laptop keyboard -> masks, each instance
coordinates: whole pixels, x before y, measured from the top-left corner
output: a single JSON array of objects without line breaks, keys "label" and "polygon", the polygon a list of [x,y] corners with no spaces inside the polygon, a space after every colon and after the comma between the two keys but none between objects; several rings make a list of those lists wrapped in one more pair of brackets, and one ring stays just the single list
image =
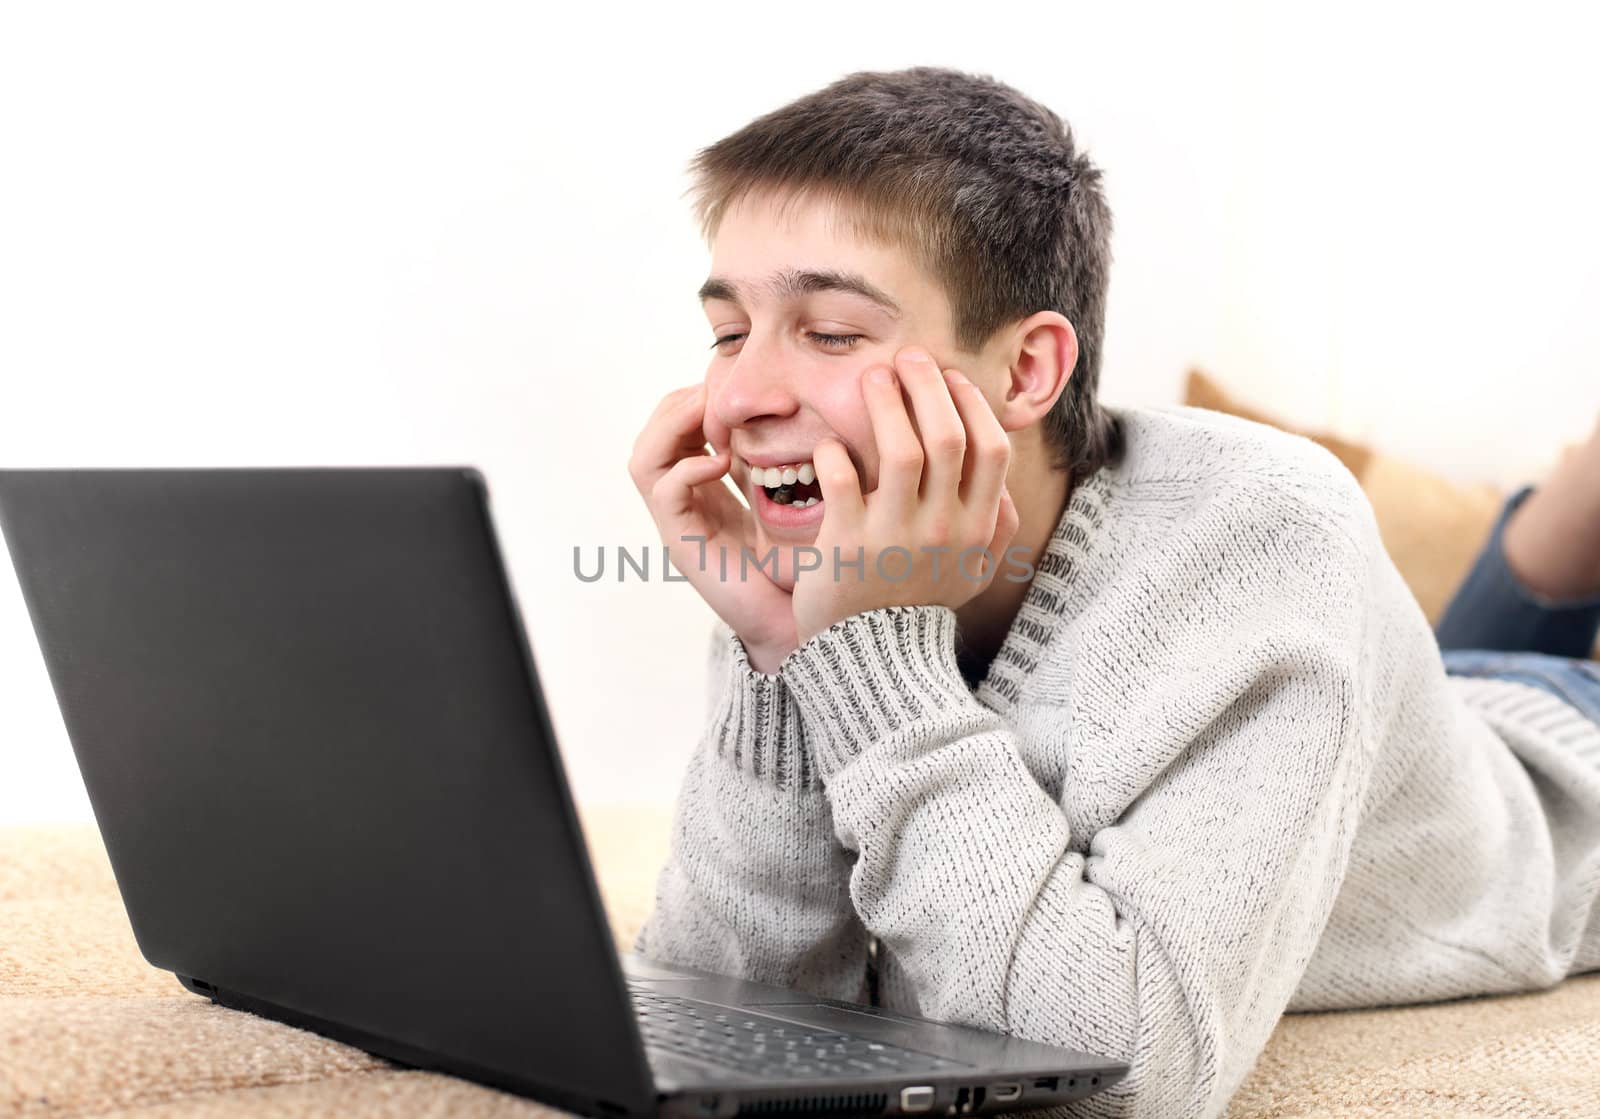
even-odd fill
[{"label": "laptop keyboard", "polygon": [[783,1022],[710,1003],[654,992],[649,986],[627,982],[646,1047],[735,1071],[767,1077],[857,1076],[925,1072],[969,1067],[962,1063],[831,1030]]}]

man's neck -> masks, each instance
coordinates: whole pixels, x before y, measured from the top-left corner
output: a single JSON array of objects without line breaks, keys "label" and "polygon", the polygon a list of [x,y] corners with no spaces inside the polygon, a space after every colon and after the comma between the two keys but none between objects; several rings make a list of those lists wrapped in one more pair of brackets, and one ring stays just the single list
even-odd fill
[{"label": "man's neck", "polygon": [[957,609],[958,665],[971,686],[979,684],[1005,640],[1032,583],[1015,578],[1025,564],[1037,566],[1065,510],[1072,491],[1070,475],[1041,461],[1017,462],[1008,475],[1007,485],[1020,517],[1018,532],[1005,553],[996,557],[1000,569],[986,589]]}]

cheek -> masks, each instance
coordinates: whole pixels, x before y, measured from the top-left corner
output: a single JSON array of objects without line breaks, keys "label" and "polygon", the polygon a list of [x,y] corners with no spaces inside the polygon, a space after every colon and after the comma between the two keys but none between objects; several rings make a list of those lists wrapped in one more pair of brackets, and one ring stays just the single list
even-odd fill
[{"label": "cheek", "polygon": [[838,434],[848,439],[851,433],[859,430],[867,419],[858,375],[819,381],[805,395],[813,410]]},{"label": "cheek", "polygon": [[876,445],[871,420],[861,393],[859,373],[812,396],[818,414],[831,433],[844,442],[859,471],[863,463],[875,461]]}]

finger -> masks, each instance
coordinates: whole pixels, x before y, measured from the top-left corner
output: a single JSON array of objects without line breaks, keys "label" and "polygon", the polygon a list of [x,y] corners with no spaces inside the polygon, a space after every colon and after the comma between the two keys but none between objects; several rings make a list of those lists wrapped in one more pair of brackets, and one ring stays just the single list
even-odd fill
[{"label": "finger", "polygon": [[704,406],[704,384],[669,395],[659,406],[636,440],[629,464],[631,473],[642,489],[649,489],[661,474],[686,455],[696,452],[705,445],[703,428]]},{"label": "finger", "polygon": [[[694,461],[702,457],[719,459],[723,465],[709,478],[688,483],[695,497],[705,502],[717,523],[724,526],[730,526],[749,516],[749,512],[742,500],[743,493],[731,469],[732,455],[725,449],[712,451],[708,456],[705,451],[697,452],[695,457],[684,461]],[[732,485],[721,484],[723,478]]]},{"label": "finger", "polygon": [[937,364],[925,350],[915,348],[902,351],[897,357],[897,367],[911,400],[924,457],[920,495],[924,501],[932,500],[949,506],[957,503],[967,439],[962,419],[951,397],[951,391]]},{"label": "finger", "polygon": [[1020,526],[1020,514],[1007,488],[1003,488],[1000,496],[995,535],[991,543],[991,548],[999,555],[1013,543]]},{"label": "finger", "polygon": [[992,583],[993,579],[1005,562],[1005,552],[1013,543],[1020,525],[1020,517],[1008,490],[1002,489],[994,533],[987,547],[995,562],[989,570],[984,581],[985,588]]},{"label": "finger", "polygon": [[826,438],[813,448],[813,464],[824,500],[824,524],[837,529],[854,530],[863,519],[865,508],[858,475],[843,444],[836,439]]},{"label": "finger", "polygon": [[946,375],[950,382],[951,394],[967,431],[967,448],[963,471],[961,498],[963,505],[989,510],[997,503],[1004,489],[1011,448],[1009,437],[994,414],[981,390],[957,371],[949,370]]},{"label": "finger", "polygon": [[[904,510],[914,505],[921,479],[924,459],[921,444],[913,427],[899,383],[891,368],[880,366],[869,370],[863,380],[863,390],[878,452],[878,476],[875,501],[888,504]],[[823,495],[831,500],[831,496],[824,488]]]},{"label": "finger", "polygon": [[693,511],[694,489],[719,478],[728,470],[730,456],[724,452],[717,454],[698,454],[683,458],[659,477],[651,488],[652,505],[659,517],[681,519]]},{"label": "finger", "polygon": [[647,421],[647,426],[663,414],[678,407],[689,399],[699,394],[704,388],[704,382],[700,382],[691,385],[683,386],[668,393],[659,401]]}]

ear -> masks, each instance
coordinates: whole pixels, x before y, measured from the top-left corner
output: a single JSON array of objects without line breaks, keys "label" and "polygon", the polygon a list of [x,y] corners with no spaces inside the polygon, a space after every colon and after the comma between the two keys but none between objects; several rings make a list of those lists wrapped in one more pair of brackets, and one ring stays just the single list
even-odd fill
[{"label": "ear", "polygon": [[1041,311],[1021,321],[1013,330],[1014,345],[1004,396],[995,413],[1007,432],[1024,430],[1037,423],[1046,415],[1064,390],[1076,366],[1078,355],[1078,341],[1072,324],[1058,312]]}]

